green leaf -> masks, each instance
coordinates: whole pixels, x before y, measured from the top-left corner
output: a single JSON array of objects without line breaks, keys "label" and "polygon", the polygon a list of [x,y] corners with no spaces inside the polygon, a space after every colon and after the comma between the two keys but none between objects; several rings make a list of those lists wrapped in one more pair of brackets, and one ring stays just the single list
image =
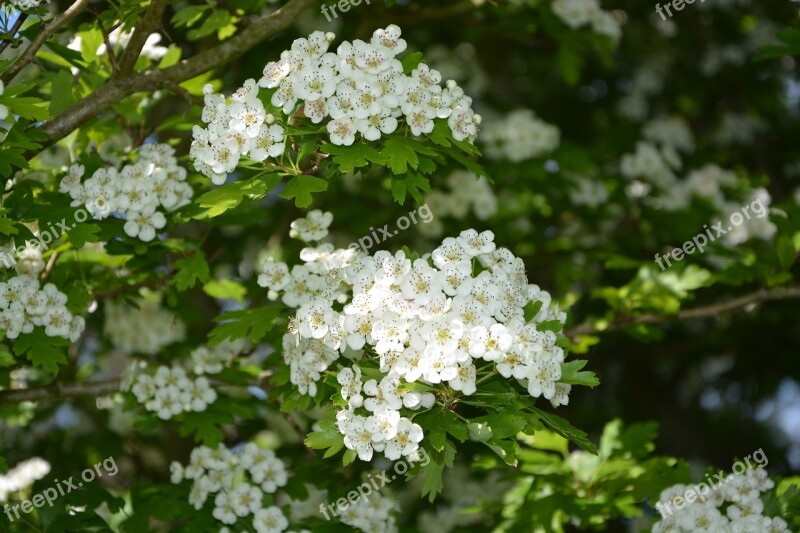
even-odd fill
[{"label": "green leaf", "polygon": [[347,450],[343,455],[342,461],[342,465],[344,466],[348,466],[349,464],[353,463],[357,456],[357,452],[354,450]]},{"label": "green leaf", "polygon": [[8,466],[6,461],[4,457],[0,456],[0,473],[6,473],[8,470]]},{"label": "green leaf", "polygon": [[177,260],[174,265],[177,270],[177,274],[173,277],[172,284],[180,291],[185,291],[190,288],[194,287],[197,283],[203,283],[207,282],[210,276],[210,271],[205,255],[201,250],[198,250],[188,258]]},{"label": "green leaf", "polygon": [[[305,440],[305,445],[309,448],[313,449],[326,450],[323,458],[327,458],[331,457],[340,451],[344,446],[344,437],[339,432],[334,421],[325,419],[319,421],[320,431],[310,433]],[[349,451],[355,452],[353,449]]]},{"label": "green leaf", "polygon": [[403,66],[403,70],[406,75],[410,75],[423,61],[423,56],[422,52],[414,52],[405,55],[401,60]]},{"label": "green leaf", "polygon": [[0,147],[0,176],[9,177],[12,173],[12,166],[19,168],[29,168],[28,162],[24,155],[24,150],[16,148],[10,148]]},{"label": "green leaf", "polygon": [[67,361],[65,354],[55,346],[65,346],[70,344],[69,340],[59,337],[50,337],[46,335],[44,329],[40,327],[36,327],[31,333],[26,334],[22,334],[13,342],[13,350],[16,355],[20,356],[27,353],[27,357],[34,366],[42,368],[46,372],[55,376],[58,372],[58,364],[66,365]]},{"label": "green leaf", "polygon": [[333,155],[333,162],[337,164],[343,173],[348,173],[352,172],[357,168],[366,166],[371,162],[377,164],[384,165],[386,162],[384,157],[370,145],[365,143],[355,143],[350,146],[339,146],[328,143],[324,143],[322,147],[323,152]]},{"label": "green leaf", "polygon": [[239,283],[230,279],[222,279],[220,280],[212,280],[206,283],[203,288],[204,292],[213,298],[224,299],[231,299],[242,304],[247,293],[247,289]]},{"label": "green leaf", "polygon": [[8,218],[0,216],[0,234],[8,236],[12,236],[18,234],[19,230],[15,226],[15,222]]},{"label": "green leaf", "polygon": [[96,224],[82,223],[83,224],[78,224],[66,234],[69,241],[73,248],[78,249],[82,248],[88,242],[94,243],[100,241],[99,233],[101,228]]},{"label": "green leaf", "polygon": [[425,478],[422,490],[422,497],[428,496],[431,503],[435,500],[437,494],[441,492],[443,488],[442,475],[445,467],[452,468],[457,449],[449,441],[445,443],[444,450],[440,452],[429,452],[430,461],[422,470],[425,474]]},{"label": "green leaf", "polygon": [[264,197],[281,182],[281,177],[276,174],[262,174],[250,179],[227,184],[204,194],[197,199],[197,203],[203,208],[207,208],[209,217],[216,217],[240,205],[245,198],[255,201]]},{"label": "green leaf", "polygon": [[328,189],[328,184],[326,180],[312,176],[302,175],[293,178],[289,181],[280,196],[286,199],[295,199],[296,207],[303,208],[309,207],[312,203],[312,193],[324,192]]},{"label": "green leaf", "polygon": [[587,434],[581,430],[577,429],[564,419],[554,414],[539,409],[533,406],[528,409],[535,415],[548,427],[558,434],[576,444],[588,452],[594,455],[598,454],[596,447],[588,438]]},{"label": "green leaf", "polygon": [[405,137],[395,136],[389,138],[386,142],[383,149],[380,154],[385,160],[387,165],[394,174],[402,174],[408,171],[409,166],[414,169],[417,169],[419,165],[419,159],[412,143],[416,141]]},{"label": "green leaf", "polygon": [[4,95],[0,97],[0,104],[7,106],[11,113],[18,115],[23,118],[28,118],[40,121],[48,119],[51,116],[46,107],[46,103],[42,100],[32,97],[9,97]]},{"label": "green leaf", "polygon": [[186,415],[186,417],[179,427],[179,433],[183,438],[194,433],[194,441],[205,445],[214,448],[224,439],[224,434],[219,426],[223,424],[231,422],[231,417],[225,414],[210,412],[209,411],[198,413],[193,412]]},{"label": "green leaf", "polygon": [[797,257],[797,253],[794,246],[793,239],[787,235],[781,235],[776,242],[776,250],[779,266],[784,270],[788,270],[794,263]]},{"label": "green leaf", "polygon": [[235,340],[242,338],[247,338],[254,342],[258,342],[274,327],[275,321],[281,309],[278,305],[258,308],[225,312],[214,320],[220,324],[209,333],[209,346],[215,346],[227,339]]},{"label": "green leaf", "polygon": [[49,108],[50,115],[55,115],[67,108],[75,101],[72,90],[73,88],[73,77],[71,73],[68,69],[61,69],[52,77],[51,88],[51,100]]},{"label": "green leaf", "polygon": [[586,371],[581,371],[586,365],[589,362],[585,360],[574,360],[567,363],[562,363],[561,367],[562,373],[560,382],[568,384],[588,386],[589,387],[594,387],[600,384],[599,380],[596,376],[594,372]]},{"label": "green leaf", "polygon": [[433,429],[429,433],[429,437],[431,445],[438,451],[443,451],[447,442],[446,435],[444,428],[438,427]]},{"label": "green leaf", "polygon": [[204,12],[213,6],[207,4],[198,6],[194,5],[188,6],[176,12],[171,19],[172,24],[177,27],[190,27],[201,18]]},{"label": "green leaf", "polygon": [[191,30],[187,33],[187,37],[190,41],[194,41],[210,35],[216,32],[222,28],[231,24],[233,20],[231,15],[228,11],[220,9],[215,9],[203,22],[199,28]]},{"label": "green leaf", "polygon": [[430,193],[431,189],[430,182],[428,178],[422,175],[415,173],[410,173],[405,175],[392,178],[391,184],[393,199],[399,204],[404,204],[407,191],[419,205],[424,204],[424,199],[422,192]]}]

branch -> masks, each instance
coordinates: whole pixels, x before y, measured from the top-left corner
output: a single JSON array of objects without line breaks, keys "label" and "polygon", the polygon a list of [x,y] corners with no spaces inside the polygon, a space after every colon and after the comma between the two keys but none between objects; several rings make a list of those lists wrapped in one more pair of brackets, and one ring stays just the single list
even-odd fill
[{"label": "branch", "polygon": [[800,287],[787,287],[785,288],[767,289],[763,288],[749,294],[724,302],[686,310],[673,315],[663,315],[651,313],[640,315],[633,318],[615,321],[604,327],[599,327],[592,323],[587,322],[565,330],[564,335],[573,339],[578,336],[605,333],[642,325],[647,325],[715,317],[756,303],[788,299],[800,298]]},{"label": "branch", "polygon": [[[237,35],[215,47],[165,69],[153,68],[111,81],[93,93],[77,102],[43,125],[41,129],[49,138],[40,149],[48,147],[123,99],[138,92],[166,88],[190,79],[219,66],[243,54],[260,42],[277,34],[287,28],[302,11],[314,4],[316,0],[291,0],[277,11],[259,17]],[[29,158],[39,152],[34,151],[27,154]]]},{"label": "branch", "polygon": [[154,29],[160,25],[163,14],[168,2],[165,0],[153,0],[144,15],[140,23],[135,27],[133,35],[127,45],[118,65],[117,76],[122,77],[130,75],[140,55],[146,41]]},{"label": "branch", "polygon": [[46,386],[21,389],[4,390],[0,391],[0,404],[9,403],[19,403],[25,401],[35,401],[44,399],[94,397],[101,397],[118,392],[120,385],[120,378],[100,381],[91,381],[69,384],[56,383]]},{"label": "branch", "polygon": [[38,51],[57,30],[76,16],[87,7],[89,0],[76,0],[68,9],[59,15],[49,24],[43,27],[35,38],[28,47],[0,78],[6,85],[26,66],[33,60]]},{"label": "branch", "polygon": [[5,39],[0,44],[0,54],[14,41],[14,37],[20,29],[22,25],[28,17],[28,13],[21,13],[17,18],[14,24],[7,35]]}]

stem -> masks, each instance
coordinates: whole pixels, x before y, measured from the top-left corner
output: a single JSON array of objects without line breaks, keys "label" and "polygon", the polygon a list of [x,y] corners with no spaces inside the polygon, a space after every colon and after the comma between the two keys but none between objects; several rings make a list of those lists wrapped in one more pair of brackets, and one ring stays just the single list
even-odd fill
[{"label": "stem", "polygon": [[673,315],[661,315],[653,313],[649,313],[626,319],[619,320],[611,323],[604,327],[600,327],[593,323],[587,322],[565,330],[565,336],[573,338],[583,335],[593,335],[643,325],[651,325],[679,321],[716,317],[721,314],[731,312],[746,306],[762,302],[800,298],[800,287],[786,287],[782,288],[770,289],[763,288],[749,294],[724,302],[686,310]]}]

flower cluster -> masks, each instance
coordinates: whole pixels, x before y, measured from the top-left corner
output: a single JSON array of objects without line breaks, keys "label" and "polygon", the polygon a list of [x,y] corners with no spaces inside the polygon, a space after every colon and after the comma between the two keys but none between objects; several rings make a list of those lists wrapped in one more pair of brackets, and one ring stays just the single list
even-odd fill
[{"label": "flower cluster", "polygon": [[50,464],[46,461],[37,457],[35,457],[22,462],[10,469],[5,475],[0,474],[0,502],[5,502],[8,498],[8,494],[23,490],[31,486],[34,482],[43,478],[50,472],[51,468]]},{"label": "flower cluster", "polygon": [[235,357],[241,353],[245,342],[241,339],[233,341],[226,340],[214,347],[201,346],[193,350],[191,354],[192,362],[192,369],[194,373],[199,375],[208,374],[218,374],[232,363]]},{"label": "flower cluster", "polygon": [[[668,514],[652,528],[653,533],[712,532],[750,532],[789,533],[787,522],[778,517],[763,516],[764,504],[760,495],[775,486],[764,468],[747,469],[745,474],[735,476],[731,475],[724,483],[718,486],[707,496],[697,499],[690,503],[687,499],[685,507]],[[661,502],[672,502],[674,498],[683,496],[690,487],[682,484],[678,484],[663,490],[660,496]]]},{"label": "flower cluster", "polygon": [[340,514],[340,520],[344,524],[365,532],[396,533],[397,527],[393,513],[399,511],[399,506],[396,500],[377,492],[369,496],[369,499],[359,498],[354,504],[350,504]]},{"label": "flower cluster", "polygon": [[235,524],[241,519],[248,519],[257,533],[279,533],[288,529],[288,520],[278,506],[263,507],[265,494],[274,494],[287,483],[288,477],[284,463],[270,450],[261,448],[250,442],[237,453],[220,444],[217,448],[199,447],[192,451],[189,465],[185,468],[178,462],[171,463],[171,481],[176,484],[185,480],[193,480],[189,501],[195,509],[200,510],[212,495],[214,504],[213,517],[229,526]]},{"label": "flower cluster", "polygon": [[149,144],[141,146],[137,162],[125,166],[119,171],[113,167],[97,169],[90,179],[80,182],[85,170],[82,166],[73,165],[60,184],[61,192],[68,193],[72,199],[72,206],[85,205],[88,211],[100,219],[119,212],[126,220],[124,230],[127,235],[148,242],[154,239],[157,231],[166,225],[166,218],[159,208],[171,212],[189,203],[194,192],[186,180],[186,169],[178,165],[174,149],[166,144]]},{"label": "flower cluster", "polygon": [[519,162],[541,156],[553,151],[558,147],[560,140],[560,132],[558,128],[543,121],[536,116],[532,110],[521,109],[512,112],[499,120],[487,120],[481,135],[481,140],[486,146],[486,156],[495,159],[504,159],[514,162]]},{"label": "flower cluster", "polygon": [[592,29],[595,33],[609,37],[616,43],[621,37],[621,28],[619,23],[611,13],[602,9],[597,0],[556,0],[552,5],[552,10],[569,28],[576,29],[591,23]]},{"label": "flower cluster", "polygon": [[[635,153],[623,155],[620,165],[621,174],[632,181],[628,189],[628,194],[633,197],[646,197],[650,204],[657,208],[672,211],[684,209],[690,206],[694,197],[701,198],[712,205],[718,213],[730,214],[740,210],[742,194],[737,191],[746,185],[732,172],[711,163],[689,173],[684,180],[675,175],[683,167],[679,151],[691,153],[694,149],[694,140],[691,132],[685,122],[678,118],[661,118],[648,123],[643,130],[644,136],[654,142],[638,142]],[[734,225],[722,240],[732,247],[753,238],[770,240],[778,229],[767,217],[747,217],[742,224]],[[771,196],[765,188],[747,189],[745,196],[748,204],[759,203],[767,210],[771,202]],[[654,194],[650,194],[653,186],[656,190]]]},{"label": "flower cluster", "polygon": [[39,6],[42,2],[42,0],[9,0],[11,5],[17,9],[21,11],[34,8]]},{"label": "flower cluster", "polygon": [[455,139],[474,141],[481,118],[472,111],[472,101],[454,81],[449,80],[444,88],[440,85],[442,78],[439,72],[421,63],[408,77],[397,57],[408,47],[399,27],[392,25],[374,32],[370,42],[358,40],[341,44],[335,53],[327,51],[335,36],[318,31],[305,38],[295,40],[290,50],[284,51],[278,61],[267,63],[260,81],[248,80],[232,97],[228,104],[224,96],[206,92],[202,119],[207,128],[195,127],[190,155],[197,170],[211,178],[215,184],[223,184],[227,174],[235,169],[241,157],[246,155],[256,161],[278,157],[285,152],[285,131],[265,109],[259,97],[259,86],[268,90],[271,103],[290,118],[300,106],[303,114],[315,124],[328,120],[326,127],[331,142],[338,145],[353,145],[358,134],[368,141],[375,141],[396,130],[402,117],[414,136],[432,133],[435,119],[446,119]]},{"label": "flower cluster", "polygon": [[[467,396],[477,392],[478,361],[483,361],[504,377],[516,379],[534,397],[544,396],[555,406],[567,404],[570,386],[559,382],[565,352],[556,344],[557,334],[547,328],[537,329],[537,323],[566,320],[547,292],[527,283],[523,261],[507,250],[495,247],[493,233],[466,230],[457,238],[448,238],[431,253],[413,261],[402,252],[377,251],[372,257],[352,249],[337,250],[329,243],[302,250],[301,257],[305,264],[292,267],[275,261],[267,262],[259,282],[276,298],[281,292],[284,304],[299,308],[283,340],[283,357],[290,369],[290,380],[302,394],[316,395],[318,380],[344,354],[349,360],[336,376],[347,407],[337,414],[337,425],[349,450],[356,450],[361,460],[369,460],[376,450],[393,460],[416,451],[422,438],[421,428],[402,415],[401,410],[428,409],[436,401],[432,393],[411,391],[403,384],[417,382],[431,386],[445,384]],[[361,368],[377,364],[381,378],[366,379]],[[528,322],[525,318],[525,307],[531,305],[536,315]]]},{"label": "flower cluster", "polygon": [[644,127],[642,132],[645,139],[684,152],[692,153],[695,147],[694,137],[690,128],[685,119],[677,116],[662,116],[647,123]]},{"label": "flower cluster", "polygon": [[0,328],[9,339],[15,339],[21,334],[31,333],[36,326],[44,327],[46,336],[67,338],[72,342],[76,342],[84,331],[85,321],[82,316],[73,316],[66,307],[67,296],[51,283],[47,283],[42,289],[37,278],[27,275],[18,275],[6,282],[0,282]]},{"label": "flower cluster", "polygon": [[184,369],[177,366],[159,366],[153,376],[146,373],[137,374],[134,379],[130,389],[140,403],[144,404],[147,410],[155,413],[164,421],[185,412],[202,412],[217,399],[217,394],[206,377],[191,378]]},{"label": "flower cluster", "polygon": [[152,355],[157,353],[166,346],[173,343],[182,341],[185,336],[185,324],[171,312],[161,307],[157,299],[147,298],[138,302],[138,307],[133,307],[124,303],[110,302],[106,304],[105,310],[104,333],[110,340],[113,346],[129,353],[138,353]]},{"label": "flower cluster", "polygon": [[484,177],[477,178],[473,173],[463,170],[456,170],[450,174],[446,180],[449,191],[435,190],[425,197],[425,202],[437,216],[428,223],[418,225],[419,232],[427,237],[440,237],[444,230],[443,224],[441,219],[449,216],[459,220],[464,219],[471,211],[480,220],[486,220],[497,213],[498,203],[497,199],[492,188]]}]

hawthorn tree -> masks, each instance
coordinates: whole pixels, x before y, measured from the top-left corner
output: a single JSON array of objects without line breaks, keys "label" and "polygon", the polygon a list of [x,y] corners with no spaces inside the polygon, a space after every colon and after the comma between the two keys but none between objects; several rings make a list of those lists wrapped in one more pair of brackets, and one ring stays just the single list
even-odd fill
[{"label": "hawthorn tree", "polygon": [[800,52],[796,5],[735,0],[650,5],[626,0],[382,2],[288,0],[68,1],[9,0],[0,8],[0,245],[0,500],[4,530],[15,531],[616,531],[792,531],[800,527],[800,441],[796,429],[800,334],[796,326],[800,240],[800,161],[791,148],[799,134],[796,59]]}]

